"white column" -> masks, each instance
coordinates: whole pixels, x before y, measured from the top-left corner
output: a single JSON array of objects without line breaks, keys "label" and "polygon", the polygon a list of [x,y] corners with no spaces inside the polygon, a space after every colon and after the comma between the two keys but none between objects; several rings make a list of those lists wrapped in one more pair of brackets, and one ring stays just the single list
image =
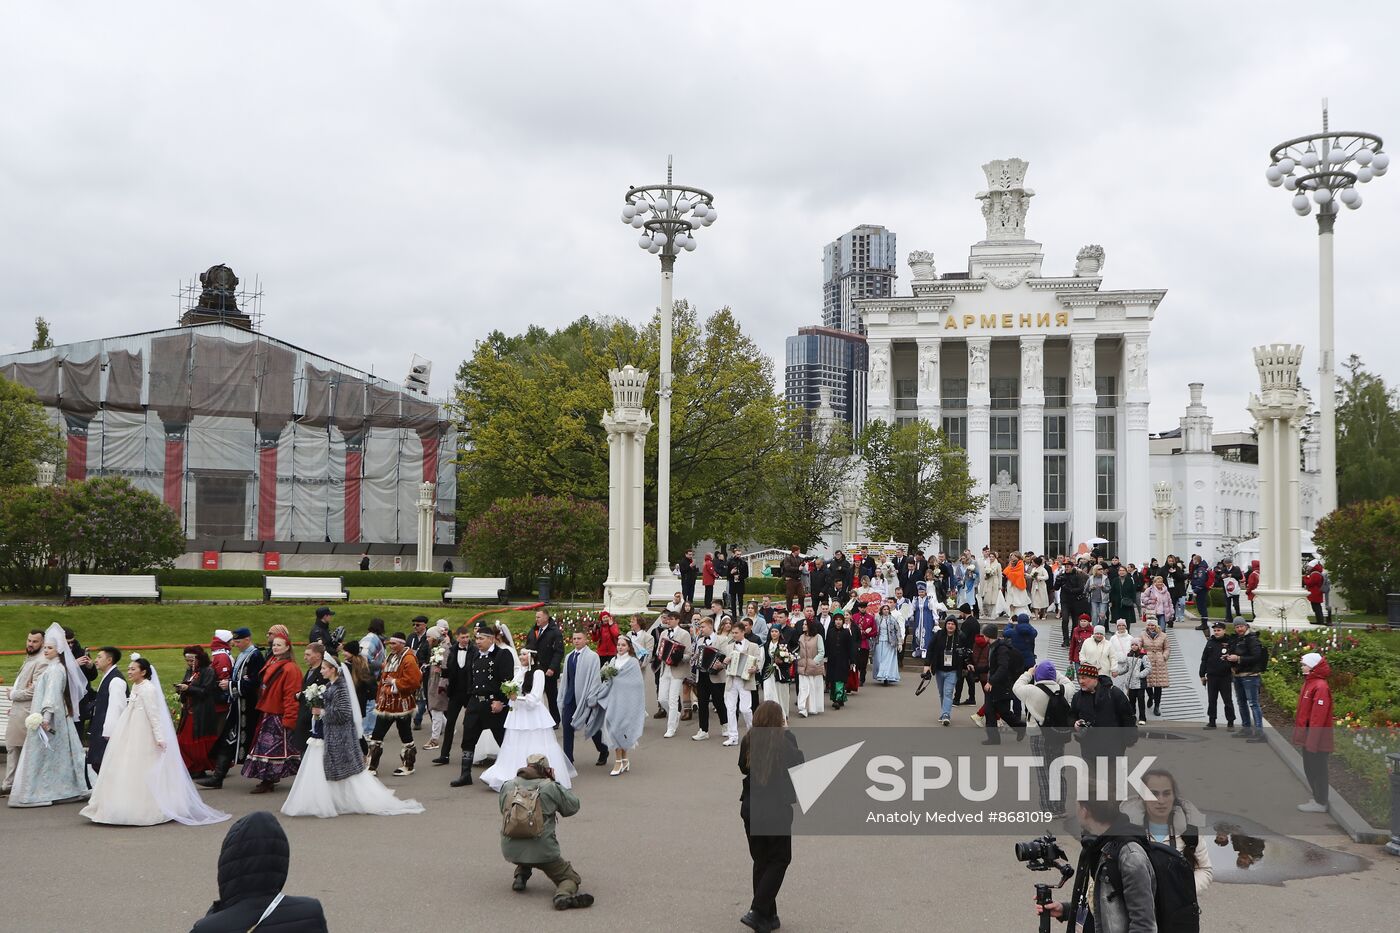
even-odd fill
[{"label": "white column", "polygon": [[1319,400],[1321,444],[1320,448],[1319,519],[1337,508],[1336,426],[1335,421],[1335,375],[1333,321],[1333,248],[1335,213],[1319,213],[1320,306]]},{"label": "white column", "polygon": [[432,570],[435,516],[435,482],[422,482],[419,488],[419,496],[417,502],[417,538],[416,569],[421,572]]},{"label": "white column", "polygon": [[1095,432],[1096,395],[1094,383],[1095,369],[1095,334],[1076,334],[1071,337],[1071,455],[1069,465],[1070,480],[1069,485],[1071,517],[1071,550],[1095,536],[1097,507],[1096,493]]},{"label": "white column", "polygon": [[1167,482],[1157,482],[1154,487],[1154,502],[1152,513],[1156,521],[1155,544],[1152,556],[1157,557],[1164,565],[1167,556],[1174,552],[1171,521],[1176,509],[1173,497],[1171,484]]},{"label": "white column", "polygon": [[1148,423],[1149,396],[1147,379],[1148,369],[1148,334],[1131,334],[1124,337],[1124,365],[1125,377],[1124,404],[1126,421],[1125,446],[1118,466],[1124,481],[1125,501],[1120,502],[1126,527],[1120,533],[1124,560],[1141,563],[1149,559],[1151,485],[1150,481]]},{"label": "white column", "polygon": [[665,589],[679,588],[679,582],[671,568],[668,555],[669,543],[670,465],[671,411],[672,379],[671,365],[672,347],[672,326],[674,313],[673,282],[674,256],[666,252],[661,256],[662,272],[662,295],[660,313],[660,370],[658,400],[658,468],[656,528],[658,557],[654,575],[666,581]]},{"label": "white column", "polygon": [[648,374],[629,366],[609,372],[615,408],[603,414],[602,422],[608,435],[610,495],[609,522],[609,570],[604,589],[604,606],[614,614],[644,611],[648,604],[649,589],[643,574],[644,488],[645,441],[652,425],[650,417],[641,406]]},{"label": "white column", "polygon": [[1255,418],[1259,436],[1260,543],[1261,583],[1255,595],[1256,624],[1277,628],[1310,621],[1311,612],[1301,585],[1299,561],[1301,541],[1300,500],[1300,424],[1307,415],[1307,401],[1297,387],[1297,374],[1302,360],[1302,347],[1278,344],[1255,348],[1254,353],[1262,390],[1250,400],[1249,411]]},{"label": "white column", "polygon": [[868,343],[869,375],[867,385],[868,422],[873,422],[879,420],[894,424],[891,342],[888,338],[870,338]]},{"label": "white column", "polygon": [[937,337],[920,337],[917,341],[917,405],[919,418],[929,423],[936,429],[941,428],[941,340]]},{"label": "white column", "polygon": [[[986,337],[968,338],[967,452],[970,472],[975,482],[974,494],[986,495],[994,478],[990,476],[990,442],[989,433],[990,399],[989,376],[991,339]],[[968,519],[967,545],[975,554],[980,554],[980,549],[990,543],[990,505],[988,504]]]},{"label": "white column", "polygon": [[1022,549],[1040,554],[1044,553],[1044,389],[1043,385],[1045,336],[1041,335],[1020,337],[1020,429],[1019,444],[1021,515],[1019,540]]}]

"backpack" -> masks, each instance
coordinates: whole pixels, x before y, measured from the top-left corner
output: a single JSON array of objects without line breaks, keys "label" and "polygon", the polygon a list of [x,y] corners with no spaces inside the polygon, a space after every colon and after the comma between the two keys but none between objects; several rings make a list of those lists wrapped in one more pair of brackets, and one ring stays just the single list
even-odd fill
[{"label": "backpack", "polygon": [[1052,738],[1068,740],[1073,730],[1073,714],[1069,703],[1065,696],[1063,686],[1059,686],[1054,692],[1044,684],[1035,684],[1047,697],[1046,711],[1041,724],[1042,730],[1050,734]]},{"label": "backpack", "polygon": [[1171,844],[1161,843],[1144,838],[1136,838],[1105,846],[1103,853],[1112,890],[1108,897],[1122,896],[1122,877],[1117,855],[1123,845],[1135,843],[1145,848],[1154,873],[1156,882],[1154,909],[1158,933],[1200,933],[1200,910],[1195,888],[1194,871],[1189,860]]},{"label": "backpack", "polygon": [[538,839],[545,832],[546,820],[540,797],[540,785],[528,786],[516,783],[506,801],[502,814],[502,836],[514,839]]}]

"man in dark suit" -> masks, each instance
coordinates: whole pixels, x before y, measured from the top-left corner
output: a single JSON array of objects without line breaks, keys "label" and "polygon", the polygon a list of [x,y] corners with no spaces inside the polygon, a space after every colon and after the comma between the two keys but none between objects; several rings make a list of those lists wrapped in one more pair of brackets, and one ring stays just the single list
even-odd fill
[{"label": "man in dark suit", "polygon": [[678,565],[682,593],[684,600],[694,605],[695,586],[698,574],[698,569],[694,559],[694,548],[686,550]]},{"label": "man in dark suit", "polygon": [[457,720],[470,697],[470,661],[475,651],[472,631],[464,624],[455,631],[456,644],[447,648],[440,683],[445,689],[448,701],[444,731],[438,756],[431,760],[434,765],[448,765]]},{"label": "man in dark suit", "polygon": [[[99,673],[99,678],[91,715],[91,724],[87,762],[99,774],[107,743],[126,696],[127,684],[116,666],[121,657],[121,650],[108,646],[100,649],[95,660],[95,665]],[[111,703],[112,698],[119,698],[121,702],[117,706]]]},{"label": "man in dark suit", "polygon": [[[601,666],[597,654],[589,647],[587,634],[582,631],[575,631],[572,636],[573,649],[564,661],[564,686],[562,706],[563,751],[569,760],[574,762],[574,747],[575,731],[573,723],[574,715],[584,696],[599,683]],[[590,738],[598,752],[597,766],[605,765],[608,760],[608,749],[601,736],[601,732],[595,732]]]},{"label": "man in dark suit", "polygon": [[[427,616],[420,614],[412,619],[412,630],[407,639],[407,647],[414,655],[420,670],[426,673],[430,660],[430,649],[426,633],[429,621]],[[413,724],[414,730],[421,730],[422,720],[427,708],[426,686],[427,678],[425,674],[419,693]]]},{"label": "man in dark suit", "polygon": [[532,669],[543,672],[545,679],[545,692],[551,714],[557,726],[560,720],[558,705],[558,676],[562,665],[564,650],[562,631],[543,609],[536,612],[536,621],[526,638],[525,648],[531,652],[533,660]]},{"label": "man in dark suit", "polygon": [[742,615],[744,606],[744,591],[749,573],[748,562],[743,555],[742,548],[736,545],[726,565],[726,575],[728,582],[728,592],[727,597],[733,617],[737,618]]},{"label": "man in dark suit", "polygon": [[306,688],[313,685],[324,686],[327,682],[321,671],[321,664],[325,656],[325,650],[318,641],[307,645],[304,651],[303,658],[305,669],[303,674],[302,689],[297,696],[299,703],[298,719],[293,738],[298,748],[305,750],[311,732],[312,724],[311,707],[305,695]]},{"label": "man in dark suit", "polygon": [[[455,675],[449,684],[449,715],[454,703],[464,710],[462,748],[462,766],[459,778],[449,783],[454,787],[472,785],[471,769],[475,747],[482,732],[489,729],[499,746],[505,740],[506,698],[500,686],[514,677],[514,660],[506,649],[496,645],[494,629],[482,622],[475,632],[475,645],[465,651],[465,665],[461,665],[458,651],[452,652],[449,661],[458,661],[458,668],[449,667],[449,674]],[[468,629],[463,627],[458,630],[459,646]],[[444,754],[450,746],[450,732],[443,744]]]}]

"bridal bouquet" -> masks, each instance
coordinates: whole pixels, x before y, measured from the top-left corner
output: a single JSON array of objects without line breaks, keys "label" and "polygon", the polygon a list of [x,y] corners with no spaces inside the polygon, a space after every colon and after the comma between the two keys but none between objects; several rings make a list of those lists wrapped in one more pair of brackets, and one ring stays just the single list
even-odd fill
[{"label": "bridal bouquet", "polygon": [[35,713],[30,713],[25,720],[25,726],[27,730],[32,731],[39,729],[43,721],[43,714]]},{"label": "bridal bouquet", "polygon": [[519,685],[512,681],[502,683],[500,690],[508,698],[506,699],[511,700],[515,699],[519,692]]},{"label": "bridal bouquet", "polygon": [[604,666],[600,672],[600,678],[604,683],[616,677],[618,673],[618,669],[615,663],[610,662]]},{"label": "bridal bouquet", "polygon": [[445,661],[447,654],[446,646],[440,645],[432,649],[430,660],[433,665],[441,666]]},{"label": "bridal bouquet", "polygon": [[308,703],[311,708],[324,708],[325,703],[324,696],[326,689],[325,685],[317,684],[311,684],[304,689],[303,693]]}]

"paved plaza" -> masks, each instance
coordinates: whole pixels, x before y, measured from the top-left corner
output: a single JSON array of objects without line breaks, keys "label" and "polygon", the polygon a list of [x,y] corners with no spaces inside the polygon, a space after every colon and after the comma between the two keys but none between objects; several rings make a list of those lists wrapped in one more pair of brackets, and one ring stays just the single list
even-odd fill
[{"label": "paved plaza", "polygon": [[[515,929],[531,924],[583,931],[622,931],[673,927],[697,931],[736,931],[749,899],[750,863],[738,814],[739,778],[734,749],[689,740],[690,729],[662,741],[660,723],[650,720],[630,774],[614,778],[585,758],[576,786],[583,810],[560,826],[561,845],[598,901],[592,909],[560,914],[551,910],[549,888],[538,875],[524,896],[510,891],[510,870],[499,854],[496,796],[479,784],[456,791],[447,785],[458,768],[425,766],[409,778],[382,775],[386,784],[426,805],[422,816],[281,819],[293,847],[288,893],[321,898],[332,930]],[[23,812],[0,807],[0,839],[6,858],[0,878],[0,929],[41,933],[99,928],[111,931],[187,930],[214,899],[217,856],[227,826],[127,828],[92,826],[69,805]],[[926,929],[1030,930],[1034,876],[1014,859],[1010,837],[798,837],[779,905],[785,931]],[[1206,930],[1294,929],[1302,917],[1345,917],[1351,929],[1381,929],[1392,925],[1400,862],[1373,846],[1356,846],[1324,815],[1307,842],[1366,860],[1359,872],[1304,878],[1332,856],[1279,842],[1261,866],[1277,870],[1243,875],[1217,863],[1218,880],[1202,898]],[[926,725],[936,730],[932,692],[913,698],[914,676],[898,687],[863,689],[844,710],[798,724],[802,729]],[[251,783],[239,778],[204,798],[237,816],[282,803],[286,795],[250,796]],[[54,878],[69,879],[64,897],[51,896]],[[960,707],[958,729],[972,729]],[[1295,877],[1275,887],[1279,871]],[[1281,772],[1260,780],[1288,782]],[[1177,702],[1186,705],[1191,694],[1183,688]]]}]

